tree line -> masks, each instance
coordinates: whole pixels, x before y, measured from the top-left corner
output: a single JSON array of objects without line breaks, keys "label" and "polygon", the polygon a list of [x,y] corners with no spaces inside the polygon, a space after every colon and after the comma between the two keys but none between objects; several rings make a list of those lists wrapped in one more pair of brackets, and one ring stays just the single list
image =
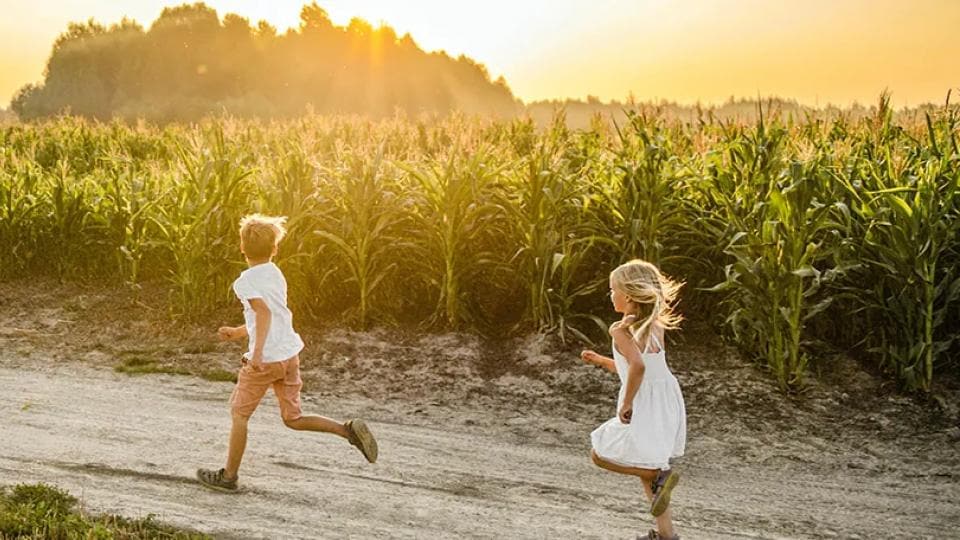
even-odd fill
[{"label": "tree line", "polygon": [[67,113],[94,119],[137,118],[159,121],[183,121],[223,112],[238,116],[277,117],[299,116],[306,112],[387,116],[398,112],[443,114],[453,110],[482,115],[513,116],[520,106],[502,77],[493,81],[483,65],[465,56],[454,58],[443,52],[424,52],[409,34],[400,36],[389,26],[374,27],[357,17],[344,26],[334,24],[324,9],[314,3],[302,7],[299,26],[281,34],[264,20],[253,27],[249,20],[233,13],[220,18],[215,10],[200,2],[166,8],[147,30],[129,18],[108,27],[93,21],[72,24],[54,42],[42,83],[23,86],[11,100],[11,109],[23,120]]}]

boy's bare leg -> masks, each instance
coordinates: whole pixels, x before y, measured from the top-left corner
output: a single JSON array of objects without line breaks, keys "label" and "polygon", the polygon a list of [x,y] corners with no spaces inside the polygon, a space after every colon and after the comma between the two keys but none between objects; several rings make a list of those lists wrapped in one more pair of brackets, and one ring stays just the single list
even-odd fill
[{"label": "boy's bare leg", "polygon": [[248,426],[249,417],[232,414],[232,424],[229,441],[229,446],[227,460],[225,468],[225,476],[229,479],[236,479],[238,475],[238,470],[246,447]]},{"label": "boy's bare leg", "polygon": [[285,425],[290,428],[296,430],[321,432],[334,434],[346,439],[348,436],[348,431],[344,424],[340,423],[328,418],[320,416],[304,416],[293,420],[284,420]]}]

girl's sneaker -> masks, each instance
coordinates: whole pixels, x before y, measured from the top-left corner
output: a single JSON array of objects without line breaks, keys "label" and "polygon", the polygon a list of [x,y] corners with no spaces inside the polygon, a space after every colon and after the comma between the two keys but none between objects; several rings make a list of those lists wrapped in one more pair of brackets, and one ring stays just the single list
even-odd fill
[{"label": "girl's sneaker", "polygon": [[238,490],[236,478],[228,480],[225,476],[225,469],[222,468],[216,471],[201,468],[197,470],[197,479],[205,486],[220,491],[231,493],[236,493]]},{"label": "girl's sneaker", "polygon": [[654,495],[651,505],[651,514],[656,517],[664,513],[669,506],[671,493],[673,489],[679,481],[679,473],[673,472],[671,468],[666,470],[660,470],[657,478],[652,487]]},{"label": "girl's sneaker", "polygon": [[378,445],[373,435],[363,420],[357,419],[347,421],[344,424],[347,430],[349,443],[360,450],[369,463],[375,463],[378,457]]}]

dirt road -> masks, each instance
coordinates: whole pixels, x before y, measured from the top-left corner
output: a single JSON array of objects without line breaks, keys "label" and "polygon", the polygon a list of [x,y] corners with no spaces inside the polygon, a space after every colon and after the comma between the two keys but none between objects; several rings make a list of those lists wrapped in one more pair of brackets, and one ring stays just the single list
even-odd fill
[{"label": "dirt road", "polygon": [[[369,466],[352,447],[333,437],[292,432],[279,423],[275,399],[269,396],[251,422],[251,436],[242,471],[243,494],[225,495],[203,489],[192,479],[197,466],[218,467],[225,453],[228,418],[226,403],[232,385],[167,374],[133,377],[76,363],[42,368],[0,361],[0,484],[47,481],[79,495],[86,510],[138,517],[154,512],[163,521],[231,538],[629,538],[650,528],[632,481],[594,468],[587,459],[589,422],[585,422],[583,444],[567,445],[525,441],[521,432],[538,428],[513,420],[486,427],[469,420],[475,413],[435,406],[426,420],[413,409],[360,398],[340,400],[307,396],[305,409],[339,417],[360,413],[370,418],[381,445],[381,461]],[[763,538],[957,538],[960,524],[960,491],[954,478],[901,479],[852,469],[846,474],[809,473],[796,466],[747,466],[709,461],[709,456],[721,457],[723,442],[692,435],[688,453],[701,456],[682,463],[684,478],[675,495],[675,522],[684,539]]]}]

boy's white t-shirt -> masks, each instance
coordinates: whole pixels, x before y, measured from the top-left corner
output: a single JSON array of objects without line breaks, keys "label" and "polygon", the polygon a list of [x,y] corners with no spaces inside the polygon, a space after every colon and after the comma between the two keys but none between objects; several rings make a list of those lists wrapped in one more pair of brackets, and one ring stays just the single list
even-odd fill
[{"label": "boy's white t-shirt", "polygon": [[263,362],[268,363],[286,360],[298,354],[304,347],[302,339],[294,330],[292,323],[292,314],[287,305],[287,284],[282,272],[273,262],[269,262],[253,266],[242,272],[233,285],[234,292],[243,304],[245,324],[249,337],[249,350],[243,356],[249,360],[253,357],[256,334],[256,314],[249,303],[250,299],[259,298],[265,302],[271,313],[271,323],[263,350]]}]

